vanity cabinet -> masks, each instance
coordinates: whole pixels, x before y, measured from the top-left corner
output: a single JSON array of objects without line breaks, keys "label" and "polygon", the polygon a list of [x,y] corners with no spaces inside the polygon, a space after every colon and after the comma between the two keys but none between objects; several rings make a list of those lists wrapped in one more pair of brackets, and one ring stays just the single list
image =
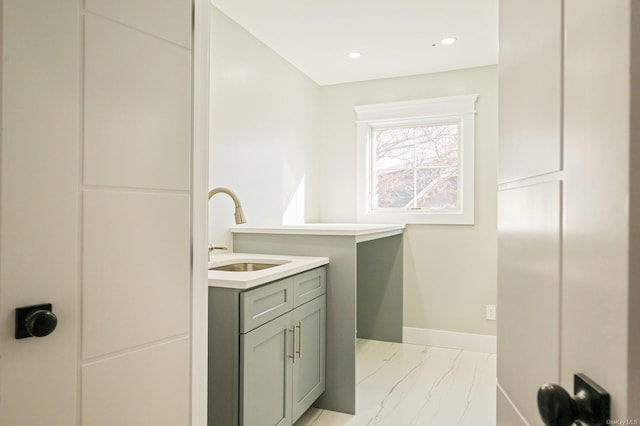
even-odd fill
[{"label": "vanity cabinet", "polygon": [[241,336],[241,425],[290,425],[298,419],[320,395],[324,389],[324,332],[325,296],[320,296],[285,315],[277,318],[250,332]]},{"label": "vanity cabinet", "polygon": [[234,249],[240,252],[278,256],[323,256],[332,259],[327,269],[326,378],[326,390],[314,405],[319,408],[352,414],[356,413],[356,337],[361,338],[395,342],[402,342],[403,316],[403,225],[329,224],[309,224],[296,226],[252,227],[243,226],[232,228]]},{"label": "vanity cabinet", "polygon": [[209,288],[209,411],[208,426],[222,426],[233,425],[256,426],[292,425],[313,403],[325,390],[326,271],[324,266],[245,291],[225,288]]}]

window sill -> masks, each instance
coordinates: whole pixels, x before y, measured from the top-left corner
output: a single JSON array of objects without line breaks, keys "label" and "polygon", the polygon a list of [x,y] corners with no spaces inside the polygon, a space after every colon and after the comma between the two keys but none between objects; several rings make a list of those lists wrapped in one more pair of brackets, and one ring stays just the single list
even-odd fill
[{"label": "window sill", "polygon": [[389,213],[376,212],[362,213],[358,215],[358,223],[389,223],[411,225],[415,224],[438,225],[474,225],[474,217],[473,212],[455,213],[431,213],[419,211],[417,212],[409,212],[403,213],[399,212]]}]

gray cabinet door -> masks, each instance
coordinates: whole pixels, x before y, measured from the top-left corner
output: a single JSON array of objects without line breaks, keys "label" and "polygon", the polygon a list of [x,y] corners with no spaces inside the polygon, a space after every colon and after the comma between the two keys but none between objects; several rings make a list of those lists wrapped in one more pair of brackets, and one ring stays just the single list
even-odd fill
[{"label": "gray cabinet door", "polygon": [[291,313],[296,336],[294,349],[296,356],[293,365],[293,422],[297,420],[325,390],[325,330],[326,296],[324,295],[295,309]]},{"label": "gray cabinet door", "polygon": [[283,426],[292,424],[291,413],[291,386],[292,364],[290,357],[293,353],[291,320],[291,314],[286,314],[271,321],[246,334],[241,336],[241,394],[240,401],[241,425],[248,426]]}]

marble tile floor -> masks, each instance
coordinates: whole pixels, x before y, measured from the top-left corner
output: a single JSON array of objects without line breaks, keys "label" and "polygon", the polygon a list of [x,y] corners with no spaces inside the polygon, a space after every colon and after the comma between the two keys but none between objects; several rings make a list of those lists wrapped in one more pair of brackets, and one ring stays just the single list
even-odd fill
[{"label": "marble tile floor", "polygon": [[298,421],[295,426],[374,426],[495,426],[496,355],[492,354],[452,349],[358,339],[357,346],[356,381],[356,416],[314,408],[309,409]]}]

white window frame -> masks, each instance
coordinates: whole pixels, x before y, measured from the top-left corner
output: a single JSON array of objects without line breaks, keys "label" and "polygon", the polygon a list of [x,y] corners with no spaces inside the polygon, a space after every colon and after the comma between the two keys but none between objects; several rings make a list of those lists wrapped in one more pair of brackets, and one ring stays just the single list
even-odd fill
[{"label": "white window frame", "polygon": [[[475,134],[475,105],[478,95],[466,95],[379,104],[355,106],[357,131],[357,223],[443,224],[452,225],[470,225],[474,223],[474,156]],[[373,162],[372,137],[374,128],[433,124],[445,121],[455,121],[459,123],[459,138],[460,160],[457,180],[461,183],[459,196],[460,206],[459,210],[399,209],[373,209]]]}]

